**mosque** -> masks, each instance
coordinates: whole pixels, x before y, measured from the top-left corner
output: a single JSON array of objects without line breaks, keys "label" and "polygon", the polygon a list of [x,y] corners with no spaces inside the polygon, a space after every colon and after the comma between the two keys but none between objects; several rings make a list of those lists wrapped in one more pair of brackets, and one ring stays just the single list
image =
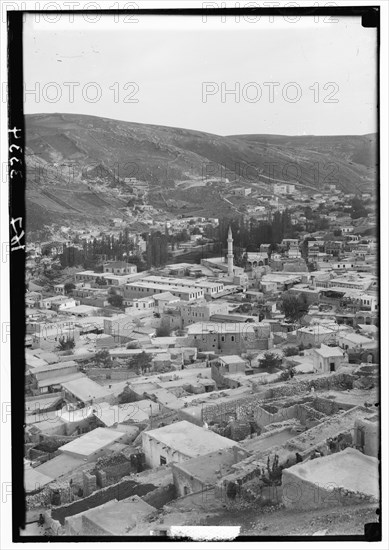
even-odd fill
[{"label": "mosque", "polygon": [[227,240],[227,259],[218,257],[216,258],[209,258],[201,260],[202,264],[212,269],[220,271],[219,278],[225,282],[245,286],[247,285],[248,279],[247,275],[242,267],[234,266],[233,237],[231,226],[229,226]]}]

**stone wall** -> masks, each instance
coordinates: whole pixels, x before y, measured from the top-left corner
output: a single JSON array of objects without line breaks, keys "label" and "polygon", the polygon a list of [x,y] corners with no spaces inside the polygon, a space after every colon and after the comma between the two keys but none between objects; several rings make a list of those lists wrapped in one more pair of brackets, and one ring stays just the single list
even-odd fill
[{"label": "stone wall", "polygon": [[90,495],[82,499],[60,506],[52,508],[52,515],[53,519],[57,520],[63,525],[66,517],[72,516],[105,503],[114,499],[120,500],[134,495],[143,496],[157,488],[154,484],[138,484],[135,480],[128,478],[124,478],[118,483],[94,492]]},{"label": "stone wall", "polygon": [[136,373],[126,368],[98,368],[92,367],[94,368],[88,368],[87,372],[87,376],[93,380],[99,380],[102,378],[109,379],[114,381],[121,380],[125,381],[126,380],[136,377]]},{"label": "stone wall", "polygon": [[187,494],[196,493],[201,491],[205,488],[203,484],[200,480],[189,474],[185,469],[184,465],[183,463],[182,468],[178,468],[172,463],[172,468],[174,484],[177,492],[177,496],[180,497],[186,496]]},{"label": "stone wall", "polygon": [[314,426],[318,424],[319,422],[327,417],[327,415],[306,404],[300,404],[296,406],[296,418],[305,426],[309,428]]},{"label": "stone wall", "polygon": [[313,402],[313,406],[316,410],[321,412],[328,416],[330,416],[337,413],[341,410],[347,410],[353,407],[355,405],[345,404],[339,403],[330,399],[323,398],[319,397],[315,397]]},{"label": "stone wall", "polygon": [[246,419],[253,416],[259,419],[259,423],[264,426],[270,423],[286,420],[286,419],[296,417],[296,410],[291,407],[289,408],[281,409],[273,416],[264,409],[263,404],[264,400],[276,399],[287,397],[293,397],[310,392],[312,387],[315,390],[331,390],[353,388],[353,376],[349,374],[340,373],[326,376],[286,382],[268,387],[264,386],[259,392],[250,397],[245,397],[218,404],[204,406],[202,413],[203,421],[208,423],[228,421],[229,417],[233,416],[239,419]]},{"label": "stone wall", "polygon": [[66,532],[60,522],[52,518],[50,511],[51,510],[47,510],[43,512],[44,524],[45,528],[49,528],[54,536],[58,536],[62,535]]},{"label": "stone wall", "polygon": [[107,475],[105,471],[101,470],[97,470],[95,476],[96,474],[96,482],[98,487],[101,488],[105,487],[107,484]]},{"label": "stone wall", "polygon": [[353,389],[354,375],[343,373],[335,373],[327,376],[323,376],[301,380],[296,380],[292,382],[277,384],[266,390],[265,395],[265,399],[275,399],[290,396],[295,396],[299,394],[309,392],[312,388],[316,391]]},{"label": "stone wall", "polygon": [[255,410],[260,406],[260,403],[263,398],[263,395],[259,393],[251,397],[238,398],[238,399],[218,404],[206,406],[203,407],[202,416],[203,421],[208,423],[213,422],[220,423],[224,421],[228,421],[229,417],[233,416],[239,419],[245,419],[249,416],[254,414]]},{"label": "stone wall", "polygon": [[160,509],[164,506],[169,502],[175,499],[177,495],[176,490],[174,484],[170,484],[167,486],[163,486],[155,489],[146,494],[143,498],[144,501],[155,508]]},{"label": "stone wall", "polygon": [[88,496],[93,493],[96,489],[97,487],[97,483],[96,476],[87,472],[83,472],[83,494],[84,496]]},{"label": "stone wall", "polygon": [[134,467],[129,460],[123,463],[110,466],[103,467],[103,471],[105,472],[107,482],[110,483],[119,479],[125,476],[127,476],[136,471]]}]

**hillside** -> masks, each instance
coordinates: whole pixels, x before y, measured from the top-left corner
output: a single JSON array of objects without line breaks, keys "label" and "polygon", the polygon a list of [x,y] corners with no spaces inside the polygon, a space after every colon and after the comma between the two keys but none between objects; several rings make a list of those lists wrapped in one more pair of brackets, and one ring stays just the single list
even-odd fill
[{"label": "hillside", "polygon": [[[260,135],[222,136],[191,130],[126,122],[84,115],[58,114],[26,115],[27,223],[30,229],[39,229],[41,225],[55,222],[85,220],[97,221],[125,215],[127,203],[125,178],[132,178],[149,183],[148,202],[171,213],[181,212],[183,207],[194,211],[208,207],[214,215],[219,215],[231,208],[222,200],[223,190],[219,178],[226,178],[231,182],[257,186],[265,193],[273,181],[297,181],[302,185],[320,189],[324,183],[333,183],[347,192],[369,189],[375,184],[375,165],[376,135],[356,136],[294,136]],[[211,179],[220,186],[213,187]]]}]

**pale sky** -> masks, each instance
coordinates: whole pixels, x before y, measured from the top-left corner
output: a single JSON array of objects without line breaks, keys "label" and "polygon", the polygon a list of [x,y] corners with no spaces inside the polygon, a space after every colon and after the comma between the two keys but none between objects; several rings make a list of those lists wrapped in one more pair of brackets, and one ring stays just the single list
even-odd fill
[{"label": "pale sky", "polygon": [[[236,21],[232,18],[223,23],[219,16],[202,21],[201,17],[138,16],[135,22],[114,19],[114,15],[101,16],[99,21],[88,21],[82,16],[63,15],[59,21],[37,20],[38,15],[27,15],[24,32],[24,75],[26,90],[35,90],[34,94],[26,93],[25,113],[42,113],[55,112],[87,114],[128,121],[179,127],[204,131],[221,135],[236,134],[338,135],[343,134],[364,134],[376,131],[376,29],[362,28],[359,18],[340,18],[336,21],[315,21],[312,15],[293,23],[276,17],[273,23],[263,16],[260,21]],[[223,94],[227,90],[235,90],[234,94]],[[274,98],[269,92],[274,85]]]}]

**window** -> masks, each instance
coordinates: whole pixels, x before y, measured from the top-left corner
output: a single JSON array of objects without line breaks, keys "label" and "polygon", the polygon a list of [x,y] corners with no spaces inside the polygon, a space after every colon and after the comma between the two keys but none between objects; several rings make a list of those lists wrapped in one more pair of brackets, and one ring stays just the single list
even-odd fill
[{"label": "window", "polygon": [[165,457],[161,455],[160,458],[160,465],[166,465],[167,462],[166,457]]}]

